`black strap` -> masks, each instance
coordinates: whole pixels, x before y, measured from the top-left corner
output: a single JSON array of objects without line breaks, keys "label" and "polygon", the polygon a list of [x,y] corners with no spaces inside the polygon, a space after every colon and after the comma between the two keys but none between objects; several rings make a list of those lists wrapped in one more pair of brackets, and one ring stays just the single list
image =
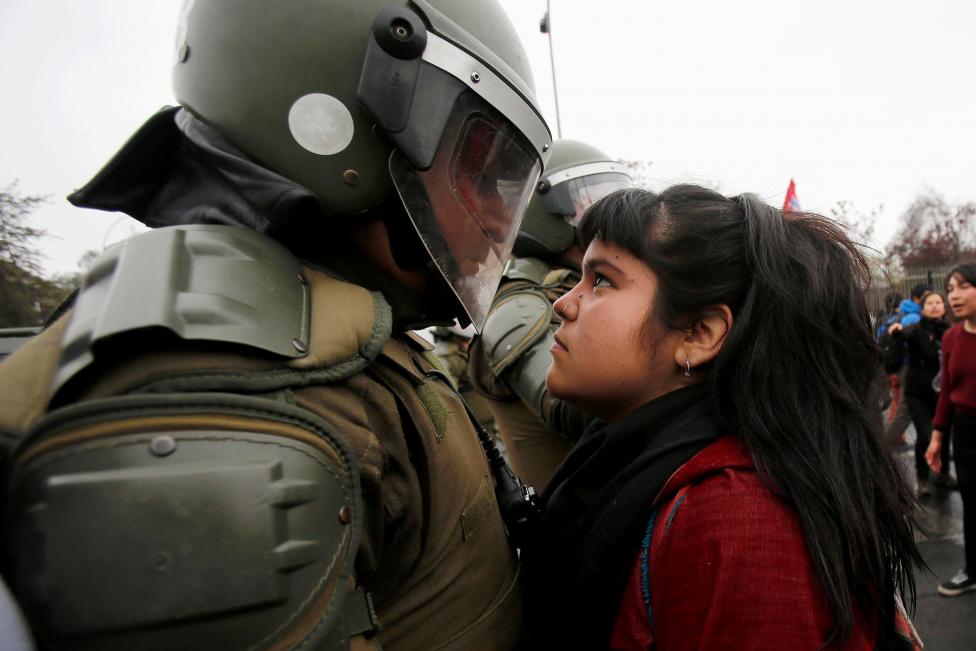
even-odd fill
[{"label": "black strap", "polygon": [[343,606],[347,632],[350,637],[362,635],[368,639],[376,635],[381,628],[370,593],[360,587],[346,594]]}]

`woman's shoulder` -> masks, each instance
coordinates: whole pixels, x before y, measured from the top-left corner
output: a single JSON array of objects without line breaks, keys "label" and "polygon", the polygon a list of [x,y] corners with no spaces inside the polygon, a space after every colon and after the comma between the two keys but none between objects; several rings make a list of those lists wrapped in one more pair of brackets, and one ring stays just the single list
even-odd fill
[{"label": "woman's shoulder", "polygon": [[964,325],[961,321],[950,326],[943,335],[943,343],[954,342],[957,338],[961,336],[964,331]]},{"label": "woman's shoulder", "polygon": [[942,337],[942,349],[944,354],[948,355],[952,353],[953,349],[961,345],[965,345],[970,338],[976,340],[976,336],[969,335],[964,329],[964,324],[961,322],[957,322],[947,329]]},{"label": "woman's shoulder", "polygon": [[683,487],[700,483],[709,478],[728,472],[754,473],[755,466],[749,451],[739,438],[730,433],[717,439],[696,454],[674,472],[660,492],[656,503],[666,499]]},{"label": "woman's shoulder", "polygon": [[[747,451],[731,448],[724,450],[716,449],[710,455],[707,448],[700,453],[701,459],[692,459],[681,475],[677,473],[668,484],[671,489],[667,499],[660,504],[664,511],[666,526],[663,537],[691,534],[706,546],[722,541],[743,543],[731,545],[733,550],[750,551],[749,541],[776,539],[792,554],[806,551],[798,515],[793,507],[767,485],[757,471]],[[716,548],[724,552],[724,544]]]},{"label": "woman's shoulder", "polygon": [[680,557],[693,564],[705,560],[723,575],[733,574],[759,567],[804,567],[802,574],[813,574],[798,514],[794,507],[764,483],[742,442],[719,440],[687,463],[666,485],[671,489],[664,499],[659,501],[655,512],[654,539],[660,553],[681,565]]},{"label": "woman's shoulder", "polygon": [[[654,634],[658,641],[683,641],[690,630],[701,630],[701,644],[678,648],[714,647],[719,639],[737,639],[739,649],[763,646],[812,648],[825,642],[824,633],[830,628],[831,615],[815,572],[796,509],[765,484],[754,466],[739,461],[724,465],[715,465],[679,487],[655,512],[642,553],[646,567],[646,605],[653,603]],[[872,648],[869,639],[854,640],[845,649]]]}]

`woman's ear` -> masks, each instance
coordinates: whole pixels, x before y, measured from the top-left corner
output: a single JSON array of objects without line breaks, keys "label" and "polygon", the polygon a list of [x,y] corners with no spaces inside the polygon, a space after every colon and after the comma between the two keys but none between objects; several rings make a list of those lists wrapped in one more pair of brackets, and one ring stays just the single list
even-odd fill
[{"label": "woman's ear", "polygon": [[675,351],[675,362],[679,367],[691,370],[706,364],[715,359],[719,353],[733,322],[731,310],[724,304],[719,304],[708,308],[701,312],[697,319],[686,328],[684,335]]}]

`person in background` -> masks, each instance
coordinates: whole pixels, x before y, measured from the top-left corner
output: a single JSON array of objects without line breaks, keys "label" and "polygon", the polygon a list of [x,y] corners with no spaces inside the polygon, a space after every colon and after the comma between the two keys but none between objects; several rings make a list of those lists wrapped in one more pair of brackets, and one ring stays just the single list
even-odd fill
[{"label": "person in background", "polygon": [[898,322],[903,326],[908,326],[918,322],[921,318],[921,308],[922,296],[933,289],[928,283],[919,283],[910,290],[909,298],[902,300],[898,307],[898,311],[901,315]]},{"label": "person in background", "polygon": [[904,397],[904,389],[907,371],[904,345],[892,340],[888,331],[893,324],[897,323],[904,327],[918,322],[921,318],[920,296],[933,288],[925,284],[918,284],[911,289],[909,298],[901,301],[895,314],[880,329],[879,344],[885,353],[884,364],[892,389],[892,401],[887,414],[886,439],[890,442],[904,443],[906,429],[911,422],[911,415]]},{"label": "person in background", "polygon": [[554,335],[549,392],[598,416],[553,477],[541,500],[542,514],[522,554],[530,632],[540,648],[685,649],[890,649],[918,647],[898,595],[913,592],[912,563],[920,562],[909,517],[915,501],[883,439],[880,410],[869,398],[875,391],[878,355],[864,294],[870,279],[867,261],[835,223],[817,215],[779,211],[752,194],[730,198],[696,185],[676,185],[659,194],[636,188],[617,191],[592,206],[578,227],[585,254],[581,281],[553,306],[564,320]]},{"label": "person in background", "polygon": [[965,553],[965,565],[957,574],[939,585],[938,593],[950,597],[976,589],[976,264],[970,263],[956,266],[947,277],[947,297],[954,316],[960,321],[945,332],[942,342],[941,388],[932,428],[931,441],[925,454],[926,461],[935,472],[943,472],[943,450],[946,437],[951,428],[957,480],[963,507],[963,526]]},{"label": "person in background", "polygon": [[513,255],[492,305],[481,336],[472,341],[470,371],[473,386],[487,400],[515,471],[540,493],[590,419],[587,414],[551,396],[544,385],[551,360],[552,332],[561,322],[552,309],[552,302],[578,282],[582,252],[576,241],[576,225],[586,209],[598,199],[615,190],[632,184],[622,165],[591,145],[566,139],[554,141],[550,162],[531,200],[517,238]]},{"label": "person in background", "polygon": [[898,291],[894,291],[887,294],[884,299],[884,306],[882,309],[882,315],[876,329],[876,338],[880,339],[886,332],[888,327],[892,324],[899,321],[901,316],[898,307],[904,298]]},{"label": "person in background", "polygon": [[[940,369],[942,338],[950,325],[945,316],[946,311],[943,297],[936,292],[926,291],[921,298],[921,321],[905,327],[900,323],[893,323],[888,330],[893,342],[906,350],[906,372],[903,398],[911,415],[916,432],[915,463],[919,497],[928,496],[931,492],[929,485],[929,468],[924,456],[931,439],[932,423],[939,394],[933,387],[933,382]],[[948,473],[949,465],[948,446],[943,446],[941,453],[943,472],[936,474],[935,482],[941,486],[955,485]]]}]

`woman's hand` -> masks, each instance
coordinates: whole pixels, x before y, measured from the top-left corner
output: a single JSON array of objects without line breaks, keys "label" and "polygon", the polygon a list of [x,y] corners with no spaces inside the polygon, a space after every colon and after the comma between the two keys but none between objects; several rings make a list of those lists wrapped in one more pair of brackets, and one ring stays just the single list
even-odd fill
[{"label": "woman's hand", "polygon": [[942,432],[938,430],[932,430],[930,443],[925,452],[925,460],[934,472],[941,473],[942,467],[942,463],[940,453],[942,442]]},{"label": "woman's hand", "polygon": [[898,322],[891,324],[888,328],[888,333],[891,334],[901,331],[903,329],[903,325]]}]

